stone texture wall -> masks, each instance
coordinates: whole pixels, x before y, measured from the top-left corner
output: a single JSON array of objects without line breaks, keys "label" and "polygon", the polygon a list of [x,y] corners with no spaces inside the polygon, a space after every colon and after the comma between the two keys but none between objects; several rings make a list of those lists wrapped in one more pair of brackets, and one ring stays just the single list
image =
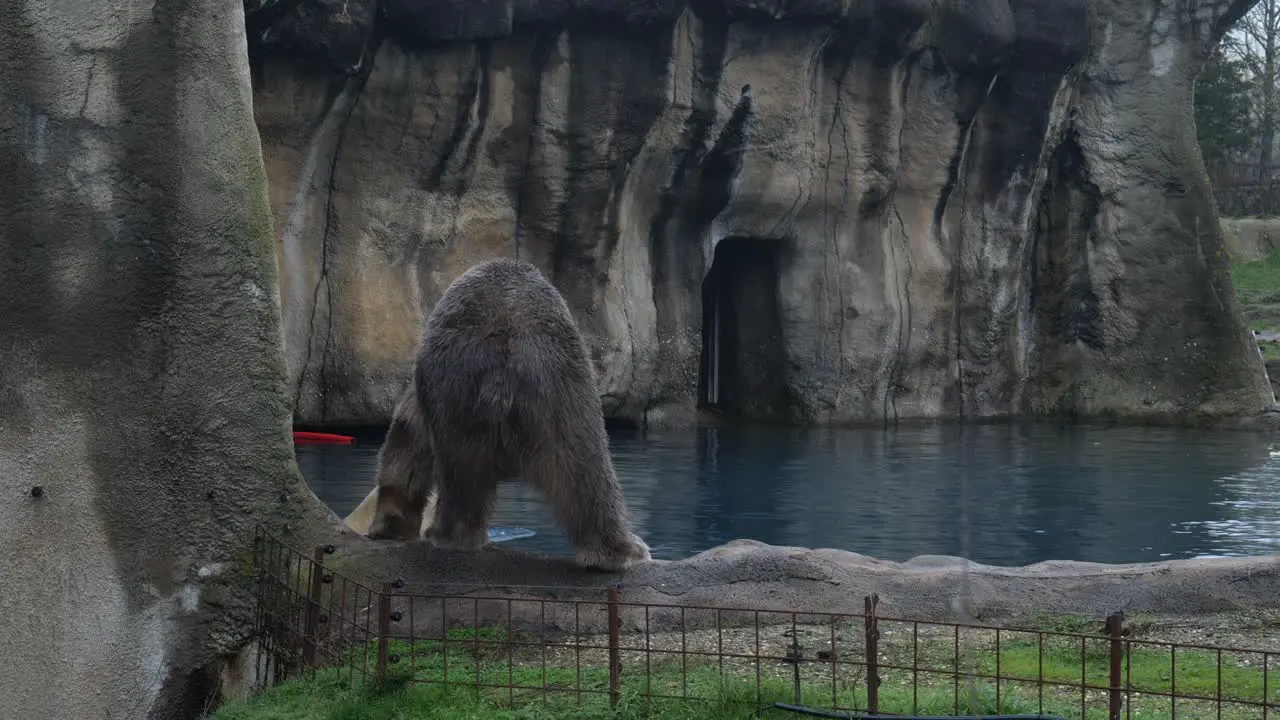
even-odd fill
[{"label": "stone texture wall", "polygon": [[800,422],[875,422],[927,418],[1057,415],[1171,419],[1258,413],[1271,400],[1262,367],[1234,302],[1222,240],[1195,137],[1189,96],[1200,59],[1248,0],[963,0],[622,2],[327,0],[254,4],[249,22],[257,111],[279,234],[286,344],[298,421],[318,423],[384,422],[404,382],[424,315],[454,276],[476,260],[504,253],[536,261],[565,293],[593,347],[607,416],[650,425],[688,422],[706,393],[708,335],[719,332],[716,396],[725,411]]}]

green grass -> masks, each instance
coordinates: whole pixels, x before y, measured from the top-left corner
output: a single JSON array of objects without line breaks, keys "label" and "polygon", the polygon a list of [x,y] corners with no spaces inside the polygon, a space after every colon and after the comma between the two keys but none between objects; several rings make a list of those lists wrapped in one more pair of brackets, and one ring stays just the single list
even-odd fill
[{"label": "green grass", "polygon": [[[1263,697],[1263,674],[1260,668],[1246,666],[1224,654],[1221,676],[1219,678],[1217,654],[1211,651],[1181,650],[1174,657],[1163,647],[1134,647],[1126,667],[1129,687],[1138,692],[1158,692],[1222,698],[1228,700],[1260,702]],[[1052,682],[1080,684],[1083,676],[1086,685],[1107,687],[1109,681],[1109,649],[1106,641],[1087,642],[1082,659],[1078,640],[1052,642],[1044,653],[1043,677]],[[1041,668],[1039,643],[1017,642],[1001,652],[1001,676],[1035,679]],[[981,663],[986,673],[995,673],[994,653],[986,653]],[[1267,688],[1272,702],[1280,702],[1278,688]],[[1145,705],[1167,705],[1167,699]],[[1181,701],[1179,715],[1183,715]],[[1261,654],[1256,659],[1261,664]]]},{"label": "green grass", "polygon": [[[576,653],[564,646],[538,645],[521,634],[508,639],[500,627],[480,631],[452,630],[448,641],[391,642],[389,651],[397,657],[382,685],[350,683],[345,670],[327,669],[283,683],[250,700],[229,703],[212,716],[217,720],[374,720],[588,718],[687,720],[746,717],[773,701],[795,702],[793,675],[796,666],[772,660],[684,658],[674,654],[625,651],[637,639],[625,637],[619,707],[610,709],[608,665],[602,649]],[[951,634],[935,635],[914,648],[908,643],[881,642],[882,665],[911,665],[912,656],[934,673],[889,668],[881,671],[880,711],[948,716],[954,713],[1044,713],[1080,719],[1082,670],[1087,685],[1107,686],[1109,643],[1103,638],[1082,643],[1078,638],[1005,633],[998,654],[990,638],[962,641],[960,673],[1000,674],[1002,682],[954,676],[956,652]],[[1220,680],[1216,651],[1179,650],[1175,674],[1168,649],[1134,646],[1128,665],[1132,717],[1170,717],[1170,700],[1143,693],[1170,692],[1225,698],[1220,717],[1231,719],[1261,717],[1259,708],[1229,704],[1228,700],[1263,701],[1262,655],[1240,656],[1224,653]],[[834,663],[818,660],[801,663],[801,703],[824,708],[864,709],[867,701],[860,652]],[[1178,700],[1177,718],[1219,718],[1217,702]],[[1087,719],[1107,717],[1108,692],[1088,689],[1084,696]],[[1271,672],[1265,692],[1280,714],[1280,673]],[[356,647],[357,667],[373,668],[374,645]],[[1038,678],[1077,687],[1036,687]],[[676,695],[683,700],[646,698],[647,694]],[[483,686],[509,684],[523,687],[516,689]],[[764,714],[791,718],[779,710]],[[1096,621],[1080,628],[1094,632]]]},{"label": "green grass", "polygon": [[[1280,250],[1275,250],[1263,259],[1251,262],[1235,264],[1232,270],[1233,284],[1240,305],[1249,319],[1248,324],[1251,330],[1270,332],[1280,332]],[[1280,359],[1280,345],[1264,343],[1260,345],[1264,357],[1268,360]]]},{"label": "green grass", "polygon": [[1260,260],[1234,265],[1232,271],[1233,284],[1238,297],[1242,304],[1280,304],[1280,250],[1274,250],[1266,257]]}]

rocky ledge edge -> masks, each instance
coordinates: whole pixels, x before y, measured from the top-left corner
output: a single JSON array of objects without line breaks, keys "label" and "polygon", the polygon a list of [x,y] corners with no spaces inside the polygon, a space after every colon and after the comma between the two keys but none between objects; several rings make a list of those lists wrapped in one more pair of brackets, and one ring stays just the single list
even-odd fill
[{"label": "rocky ledge edge", "polygon": [[[989,566],[947,556],[920,556],[899,564],[843,550],[775,546],[749,540],[737,540],[678,561],[654,561],[617,575],[576,569],[569,558],[533,554],[490,545],[476,554],[436,549],[424,542],[376,543],[351,533],[327,560],[334,570],[375,588],[400,577],[404,582],[403,593],[484,595],[530,599],[603,599],[608,586],[619,585],[623,602],[724,608],[855,614],[863,612],[864,597],[876,593],[881,615],[926,621],[1006,622],[1039,614],[1103,616],[1115,611],[1181,616],[1225,612],[1256,612],[1280,607],[1280,555],[1176,560],[1131,564],[1106,564],[1053,560],[1022,567]],[[665,613],[667,623],[679,623],[679,614]]]}]

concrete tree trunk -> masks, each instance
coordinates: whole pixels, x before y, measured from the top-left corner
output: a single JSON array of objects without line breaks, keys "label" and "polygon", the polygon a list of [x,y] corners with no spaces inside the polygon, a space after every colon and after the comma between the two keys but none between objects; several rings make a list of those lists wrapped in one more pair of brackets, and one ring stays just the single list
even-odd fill
[{"label": "concrete tree trunk", "polygon": [[17,0],[0,11],[0,311],[0,651],[7,665],[0,686],[0,718],[190,718],[213,697],[220,660],[243,644],[251,617],[245,584],[255,523],[302,523],[323,534],[325,515],[300,481],[292,453],[280,334],[277,276],[264,170],[253,116],[242,7],[237,1],[60,3]]}]

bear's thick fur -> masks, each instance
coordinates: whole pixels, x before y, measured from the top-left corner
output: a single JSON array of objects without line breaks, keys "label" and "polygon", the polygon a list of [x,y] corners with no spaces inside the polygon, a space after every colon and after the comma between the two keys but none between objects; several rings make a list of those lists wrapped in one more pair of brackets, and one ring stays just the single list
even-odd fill
[{"label": "bear's thick fur", "polygon": [[394,409],[390,425],[378,454],[375,486],[366,497],[344,520],[349,527],[370,537],[403,539],[416,538],[426,533],[431,521],[435,505],[434,458],[431,439],[426,430],[424,417],[420,407],[415,373]]},{"label": "bear's thick fur", "polygon": [[506,258],[481,262],[465,271],[447,288],[426,322],[410,387],[399,402],[380,453],[375,512],[367,536],[377,539],[417,538],[424,528],[423,513],[434,490],[436,507],[424,537],[440,546],[475,549],[487,542],[487,523],[499,480],[521,475],[548,499],[582,566],[618,572],[650,558],[649,547],[632,532],[609,450],[602,412],[585,343],[562,296],[533,264]]}]

